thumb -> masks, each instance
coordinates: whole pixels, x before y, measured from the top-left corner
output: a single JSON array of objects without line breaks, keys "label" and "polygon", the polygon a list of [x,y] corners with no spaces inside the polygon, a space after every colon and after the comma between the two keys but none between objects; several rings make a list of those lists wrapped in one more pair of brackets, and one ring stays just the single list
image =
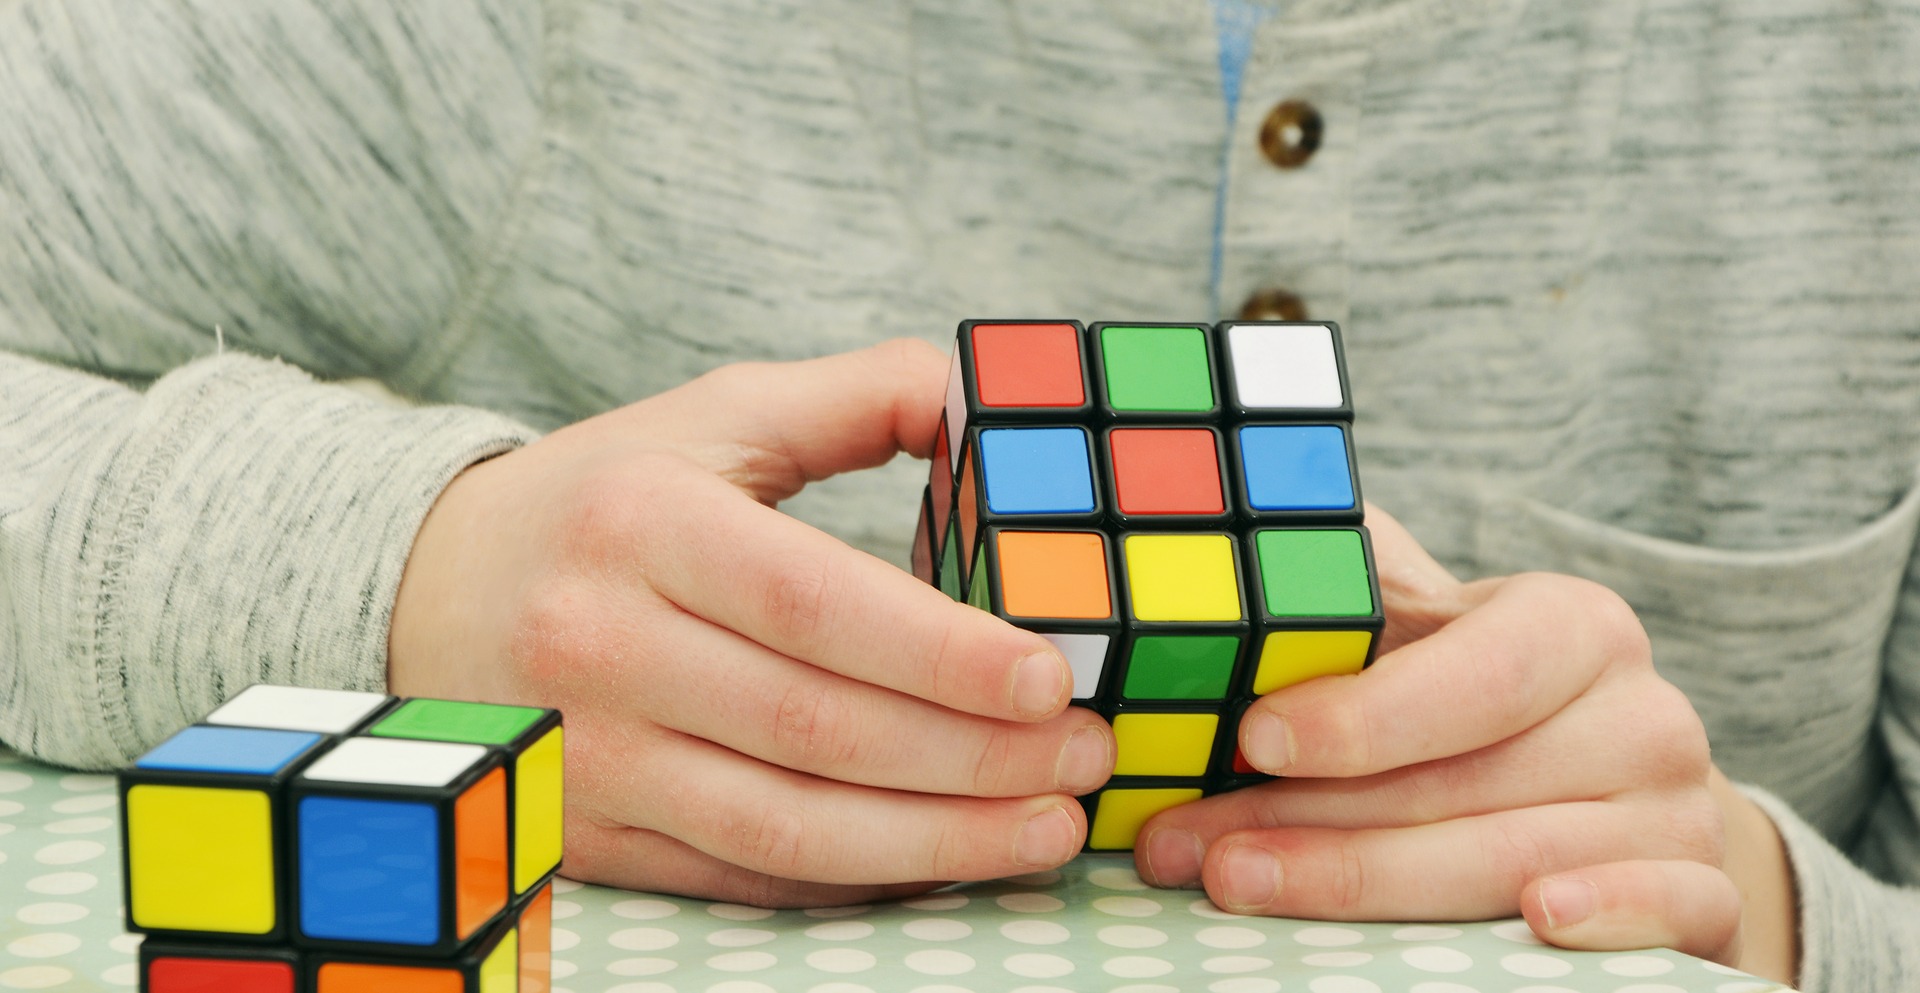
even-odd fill
[{"label": "thumb", "polygon": [[741,363],[720,368],[667,393],[627,408],[646,424],[643,444],[673,449],[728,480],[762,503],[773,504],[792,496],[808,483],[840,473],[883,464],[902,450],[923,458],[932,446],[942,408],[949,360],[934,347],[916,339],[894,339],[859,351],[791,363]]},{"label": "thumb", "polygon": [[1522,891],[1520,905],[1528,924],[1541,939],[1558,947],[1601,951],[1665,946],[1698,957],[1731,964],[1740,952],[1741,892],[1723,871],[1699,862],[1646,860],[1599,865],[1533,881]]}]

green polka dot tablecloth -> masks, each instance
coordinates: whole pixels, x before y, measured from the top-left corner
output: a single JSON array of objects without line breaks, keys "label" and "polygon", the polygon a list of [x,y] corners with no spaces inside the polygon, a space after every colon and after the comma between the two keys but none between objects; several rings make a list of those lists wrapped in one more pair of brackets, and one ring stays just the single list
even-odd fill
[{"label": "green polka dot tablecloth", "polygon": [[[1542,946],[1519,921],[1449,925],[1339,924],[1241,917],[1222,912],[1197,893],[1148,889],[1134,873],[1128,855],[1085,856],[1058,871],[956,888],[896,904],[784,912],[627,892],[558,881],[554,908],[555,990],[576,993],[827,993],[1059,991],[1200,991],[1230,993],[1764,993],[1785,987],[1666,950],[1608,954],[1567,952]],[[0,990],[121,991],[138,986],[134,959],[139,939],[121,932],[116,796],[111,776],[64,773],[0,750]]]}]

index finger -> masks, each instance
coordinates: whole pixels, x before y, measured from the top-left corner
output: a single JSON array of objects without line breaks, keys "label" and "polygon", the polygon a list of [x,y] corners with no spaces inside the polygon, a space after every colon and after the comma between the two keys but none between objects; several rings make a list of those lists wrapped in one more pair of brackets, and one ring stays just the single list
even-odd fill
[{"label": "index finger", "polygon": [[805,484],[849,471],[882,465],[901,452],[924,458],[931,452],[944,400],[948,358],[923,340],[895,339],[856,351],[789,363],[740,363],[724,367],[628,409],[647,415],[643,441],[654,447],[683,452],[764,503],[775,504],[797,493]]},{"label": "index finger", "polygon": [[1053,717],[1066,707],[1072,687],[1066,658],[1044,637],[1015,627],[979,609],[959,603],[898,568],[747,497],[727,484],[690,466],[681,478],[653,480],[667,492],[651,503],[666,517],[665,529],[682,540],[660,543],[648,557],[647,576],[656,590],[687,611],[742,634],[775,651],[849,677],[896,690],[961,711],[1001,719],[1036,721]]},{"label": "index finger", "polygon": [[1241,745],[1248,762],[1265,771],[1289,776],[1356,777],[1465,753],[1505,740],[1549,718],[1588,690],[1615,661],[1647,664],[1646,636],[1629,608],[1605,587],[1570,577],[1531,573],[1501,582],[1484,603],[1429,636],[1388,653],[1359,675],[1316,679],[1271,693],[1249,706],[1241,725]]}]

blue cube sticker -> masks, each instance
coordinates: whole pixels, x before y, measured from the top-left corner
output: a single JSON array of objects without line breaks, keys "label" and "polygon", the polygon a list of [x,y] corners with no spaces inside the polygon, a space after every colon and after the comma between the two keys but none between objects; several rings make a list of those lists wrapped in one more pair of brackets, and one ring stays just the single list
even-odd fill
[{"label": "blue cube sticker", "polygon": [[306,796],[298,803],[298,836],[299,930],[314,938],[431,946],[440,936],[439,824],[435,807],[425,802]]},{"label": "blue cube sticker", "polygon": [[192,726],[181,731],[136,761],[136,769],[172,770],[227,774],[271,775],[278,772],[318,742],[321,736],[315,733],[212,726]]},{"label": "blue cube sticker", "polygon": [[988,511],[998,514],[1065,514],[1093,512],[1095,506],[1087,435],[1079,428],[1007,428],[984,430],[978,435]]},{"label": "blue cube sticker", "polygon": [[1248,504],[1258,511],[1337,510],[1352,508],[1356,502],[1344,431],[1336,425],[1298,425],[1294,426],[1246,426],[1238,431]]}]

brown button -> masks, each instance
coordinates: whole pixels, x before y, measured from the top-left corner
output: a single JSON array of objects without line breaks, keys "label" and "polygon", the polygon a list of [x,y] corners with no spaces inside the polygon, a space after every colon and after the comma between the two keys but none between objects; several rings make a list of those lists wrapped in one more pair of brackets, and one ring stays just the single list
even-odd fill
[{"label": "brown button", "polygon": [[1321,143],[1324,127],[1322,117],[1312,105],[1300,100],[1289,100],[1278,104],[1269,112],[1262,125],[1259,137],[1261,150],[1268,160],[1277,167],[1290,169],[1302,166],[1310,159]]},{"label": "brown button", "polygon": [[1262,289],[1251,294],[1242,305],[1236,319],[1243,321],[1308,321],[1307,311],[1300,297],[1281,289]]}]

